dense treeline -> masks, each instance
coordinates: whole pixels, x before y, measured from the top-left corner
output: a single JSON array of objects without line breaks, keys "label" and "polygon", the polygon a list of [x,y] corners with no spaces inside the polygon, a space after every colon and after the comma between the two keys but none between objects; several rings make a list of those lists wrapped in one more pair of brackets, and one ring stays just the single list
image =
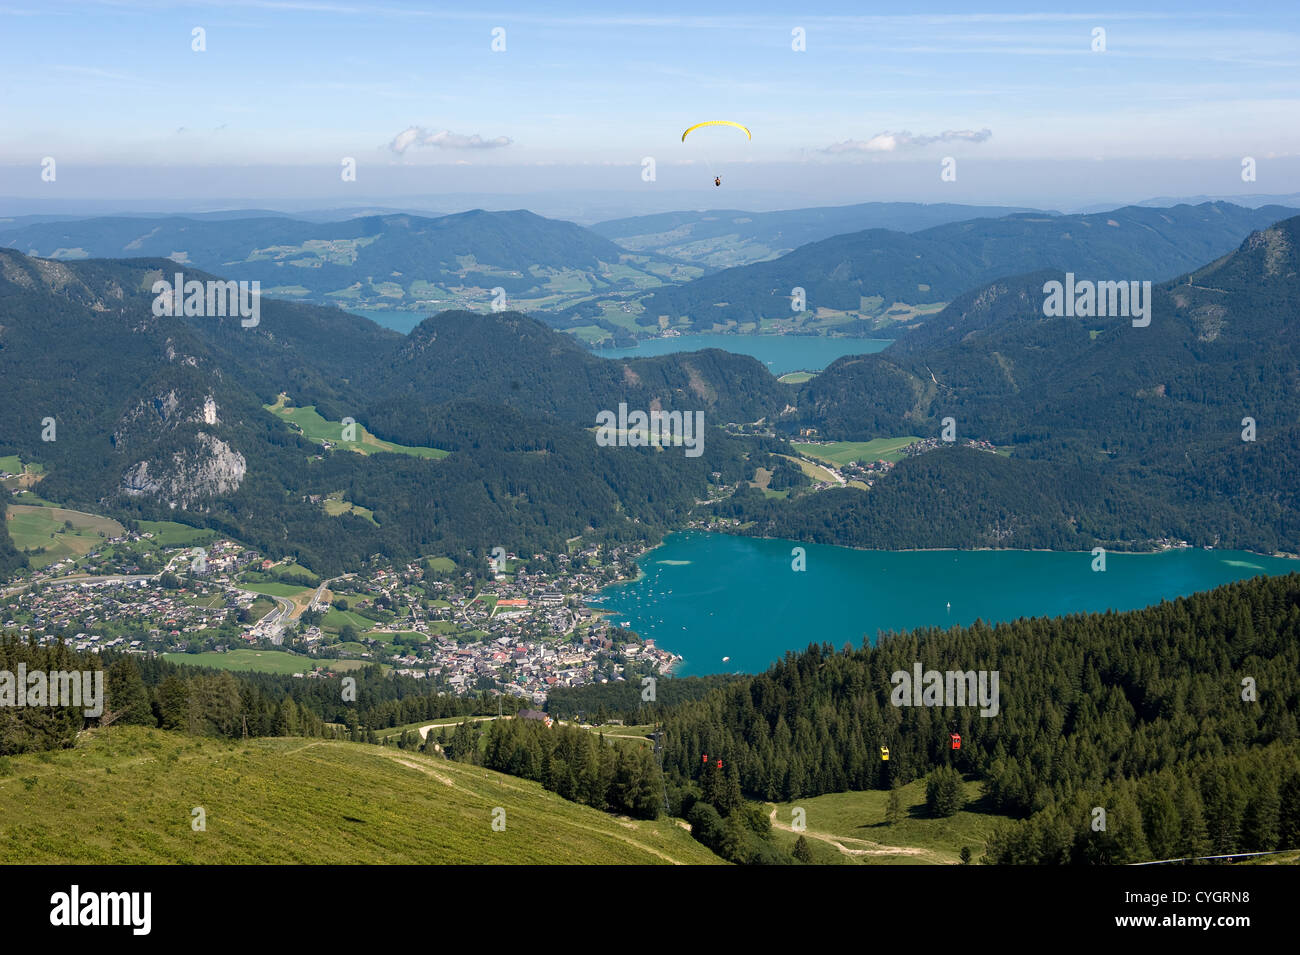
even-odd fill
[{"label": "dense treeline", "polygon": [[587,684],[575,687],[555,687],[548,693],[547,712],[557,719],[566,720],[578,717],[600,723],[617,718],[627,723],[647,723],[657,721],[667,709],[682,702],[702,699],[715,689],[747,677],[731,674],[715,674],[704,676],[682,677],[659,677],[655,684],[655,700],[651,702],[641,699],[645,689],[637,682],[631,681]]},{"label": "dense treeline", "polygon": [[38,705],[19,706],[19,694],[24,704],[28,699],[28,685],[19,684],[19,674],[39,671],[47,676],[56,671],[99,671],[101,662],[93,655],[77,653],[62,643],[47,648],[11,639],[0,639],[0,756],[71,747],[84,724],[84,712],[91,705],[55,706],[59,699],[48,692],[48,683]]},{"label": "dense treeline", "polygon": [[[784,800],[850,789],[887,788],[947,766],[982,777],[993,809],[1024,817],[1070,801],[1080,792],[1159,773],[1185,776],[1207,761],[1246,754],[1274,744],[1295,747],[1300,706],[1300,575],[1245,581],[1139,611],[1038,619],[882,636],[877,645],[835,652],[826,645],[788,656],[766,673],[673,708],[665,720],[664,766],[671,786],[699,778],[702,753],[720,757],[736,768],[742,792],[755,799]],[[891,705],[892,673],[912,670],[917,661],[924,670],[999,672],[999,713],[985,719],[975,707]],[[960,750],[950,747],[953,732],[961,736]],[[877,753],[882,745],[891,751],[887,763]]]},{"label": "dense treeline", "polygon": [[0,755],[71,746],[82,727],[124,723],[227,738],[297,735],[377,742],[380,732],[398,726],[451,717],[516,712],[522,703],[514,698],[496,700],[487,694],[460,697],[434,681],[386,675],[375,665],[347,674],[356,683],[345,685],[342,678],[306,679],[274,674],[226,671],[175,664],[162,658],[110,653],[78,653],[61,642],[46,648],[10,637],[0,640],[0,670],[17,675],[20,662],[28,671],[104,670],[103,714],[86,718],[83,707],[0,706]]},{"label": "dense treeline", "polygon": [[1292,744],[1278,742],[1253,752],[1204,759],[1181,771],[1164,770],[1137,780],[1122,779],[1054,801],[1028,820],[1001,828],[989,843],[988,861],[1001,864],[1120,864],[1157,859],[1185,858],[1242,852],[1263,852],[1300,847],[1300,755]]},{"label": "dense treeline", "polygon": [[28,558],[16,548],[4,522],[7,518],[6,510],[7,502],[0,496],[0,527],[6,528],[5,532],[0,534],[0,581],[6,580],[19,571],[25,569],[28,565]]},{"label": "dense treeline", "polygon": [[654,756],[645,746],[618,745],[577,726],[557,724],[549,728],[537,719],[492,720],[484,725],[466,722],[428,734],[422,750],[434,753],[440,748],[447,757],[535,781],[564,798],[596,808],[647,819],[658,818],[663,808],[663,779]]}]

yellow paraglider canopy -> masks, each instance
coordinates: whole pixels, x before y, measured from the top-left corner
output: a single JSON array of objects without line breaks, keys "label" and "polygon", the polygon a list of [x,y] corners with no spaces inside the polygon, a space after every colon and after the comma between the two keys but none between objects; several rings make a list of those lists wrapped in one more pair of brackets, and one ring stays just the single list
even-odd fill
[{"label": "yellow paraglider canopy", "polygon": [[735,127],[745,132],[748,139],[752,141],[752,136],[748,128],[738,123],[731,121],[717,120],[698,123],[686,129],[682,136],[682,141],[684,142],[688,134],[697,129],[705,126],[720,125]]}]

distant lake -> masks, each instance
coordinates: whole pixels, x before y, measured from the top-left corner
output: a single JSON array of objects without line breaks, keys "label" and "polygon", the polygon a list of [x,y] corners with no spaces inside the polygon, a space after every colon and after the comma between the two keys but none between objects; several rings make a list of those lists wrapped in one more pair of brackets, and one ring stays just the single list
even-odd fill
[{"label": "distant lake", "polygon": [[398,311],[386,309],[347,308],[346,312],[369,319],[383,327],[397,331],[408,335],[422,320],[444,309],[434,308],[418,311]]},{"label": "distant lake", "polygon": [[766,364],[771,372],[777,376],[794,371],[820,371],[839,357],[846,355],[875,353],[884,350],[893,340],[780,335],[691,334],[668,338],[648,339],[632,347],[591,349],[596,354],[606,358],[646,357],[711,348],[752,356]]},{"label": "distant lake", "polygon": [[[1300,562],[1233,551],[1186,549],[1150,554],[1108,553],[1106,572],[1093,572],[1091,553],[1016,551],[874,551],[694,531],[675,534],[639,560],[643,578],[605,588],[590,605],[612,612],[611,623],[624,623],[662,648],[686,657],[678,673],[694,675],[731,671],[762,672],[788,650],[802,651],[810,642],[860,646],[865,635],[874,642],[879,631],[969,625],[977,619],[990,623],[1025,617],[1136,609],[1261,574],[1276,575],[1300,571]],[[792,571],[792,547],[805,547],[807,571]]]}]

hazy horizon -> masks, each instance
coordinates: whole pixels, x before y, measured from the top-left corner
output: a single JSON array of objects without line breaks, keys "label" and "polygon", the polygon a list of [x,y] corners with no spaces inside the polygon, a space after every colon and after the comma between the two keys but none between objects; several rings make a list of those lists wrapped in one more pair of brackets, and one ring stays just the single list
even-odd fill
[{"label": "hazy horizon", "polygon": [[[657,5],[651,14],[628,14],[592,3],[545,3],[494,13],[429,10],[403,0],[372,7],[249,0],[218,5],[125,0],[0,9],[4,136],[0,163],[0,214],[15,215],[83,201],[223,204],[309,208],[409,206],[434,196],[453,210],[481,205],[455,196],[518,197],[513,205],[580,221],[686,208],[770,209],[885,201],[1023,206],[1061,211],[1168,196],[1285,195],[1300,192],[1300,10],[1284,4],[1253,5],[1250,18],[1207,5],[1144,0],[1140,9],[1055,14],[1015,0],[977,12],[924,0],[905,14],[861,15],[851,3],[779,15],[724,1],[702,17],[680,2]],[[716,127],[680,140],[688,124],[719,117],[744,122],[754,136]],[[1270,30],[1253,26],[1267,11]]]}]

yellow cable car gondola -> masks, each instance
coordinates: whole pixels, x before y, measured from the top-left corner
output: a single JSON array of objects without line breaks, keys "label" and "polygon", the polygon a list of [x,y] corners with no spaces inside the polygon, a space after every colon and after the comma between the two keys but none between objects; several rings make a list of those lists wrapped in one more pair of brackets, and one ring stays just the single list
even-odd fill
[{"label": "yellow cable car gondola", "polygon": [[881,746],[880,751],[881,761],[888,761],[890,757],[890,752],[888,746]]}]

